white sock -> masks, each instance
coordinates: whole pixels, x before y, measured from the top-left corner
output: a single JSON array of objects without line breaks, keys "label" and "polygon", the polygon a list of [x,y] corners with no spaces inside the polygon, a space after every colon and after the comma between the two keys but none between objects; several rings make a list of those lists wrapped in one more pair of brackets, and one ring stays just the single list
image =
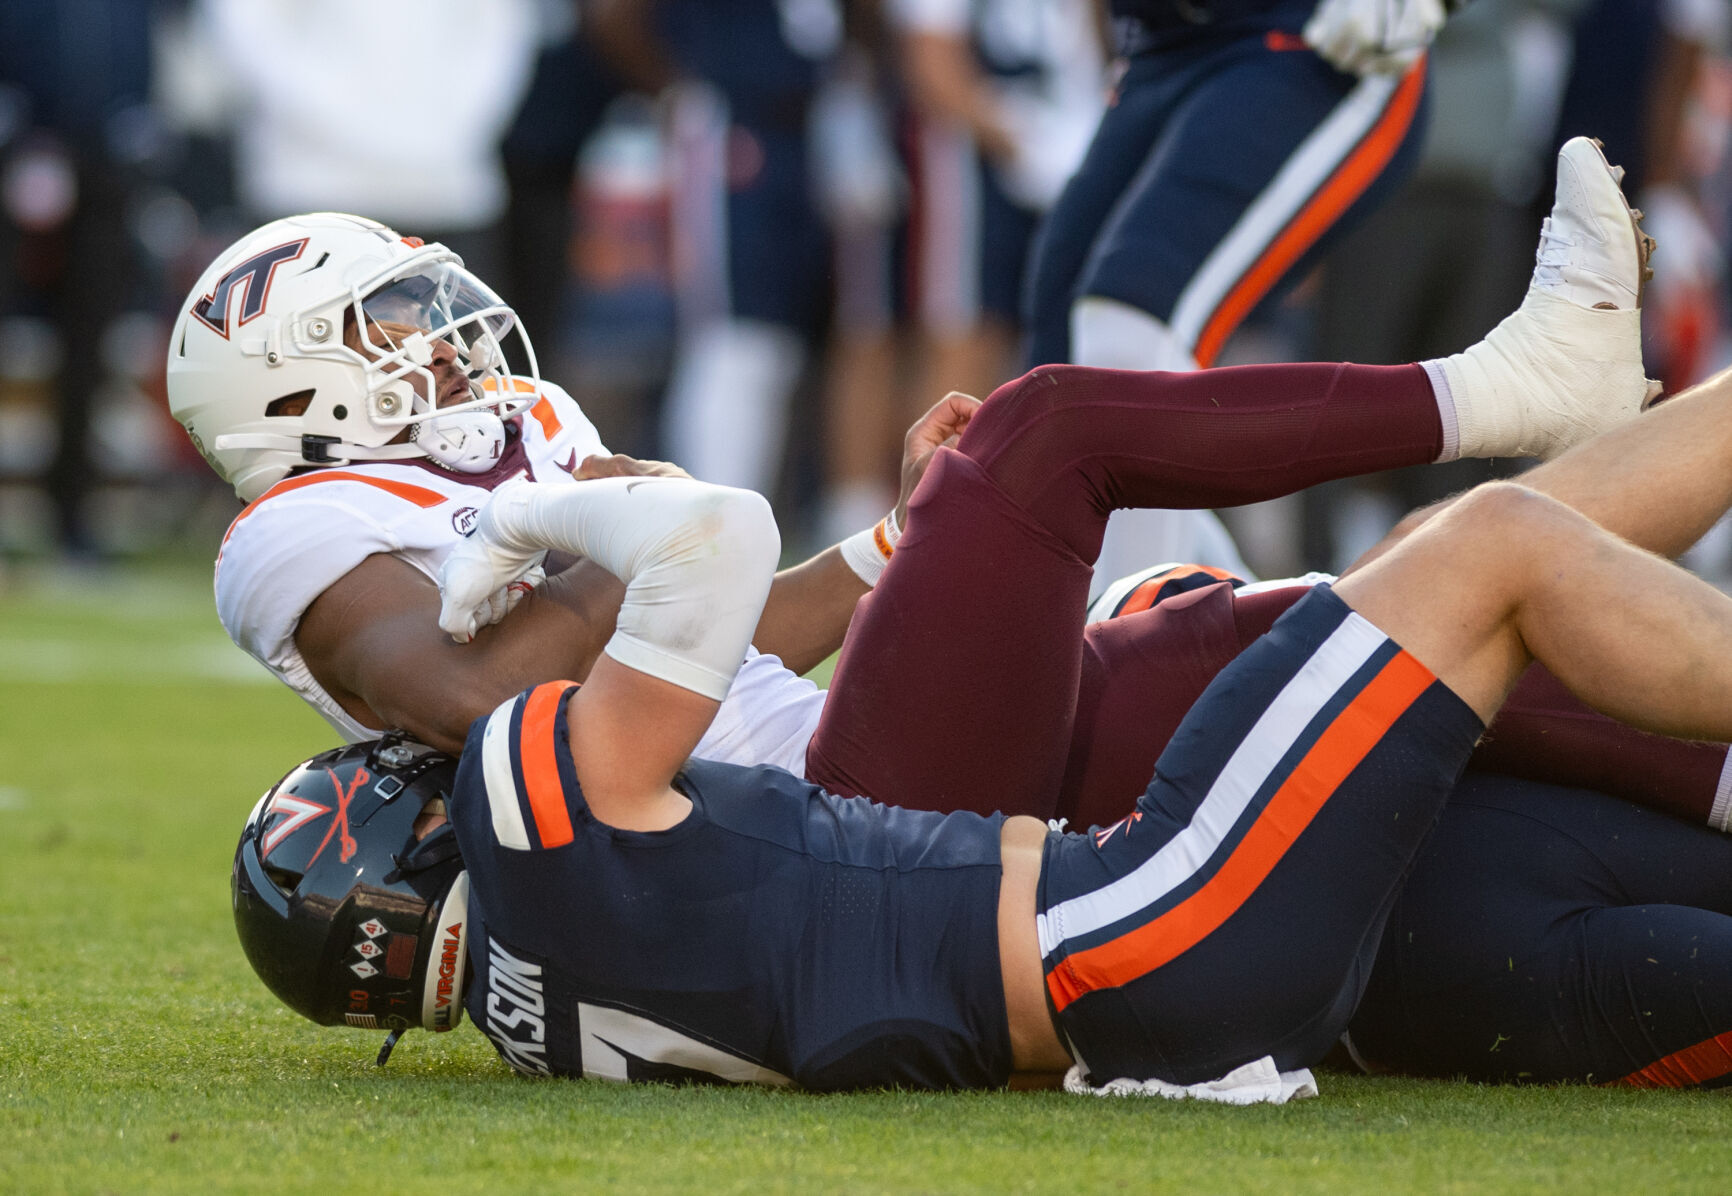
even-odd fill
[{"label": "white sock", "polygon": [[1439,463],[1457,460],[1461,456],[1458,418],[1448,376],[1441,359],[1434,359],[1419,363],[1431,383],[1438,408],[1443,431],[1443,449],[1435,460]]}]

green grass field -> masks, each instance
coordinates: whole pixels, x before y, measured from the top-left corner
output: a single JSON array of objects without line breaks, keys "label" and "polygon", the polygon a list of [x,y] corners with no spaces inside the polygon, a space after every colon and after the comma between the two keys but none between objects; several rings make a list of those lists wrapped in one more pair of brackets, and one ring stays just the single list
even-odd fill
[{"label": "green grass field", "polygon": [[378,1035],[313,1028],[277,1006],[243,963],[230,923],[226,874],[241,822],[258,794],[295,761],[335,740],[316,717],[227,645],[213,615],[205,572],[163,570],[116,579],[45,582],[15,575],[0,596],[0,1193],[135,1191],[481,1191],[566,1189],[939,1191],[970,1190],[1241,1192],[1732,1191],[1732,1108],[1724,1095],[1498,1088],[1322,1074],[1323,1098],[1282,1109],[1236,1110],[1150,1102],[1099,1102],[1052,1093],[872,1094],[839,1097],[524,1080],[509,1074],[477,1032],[407,1036],[386,1070],[372,1066]]}]

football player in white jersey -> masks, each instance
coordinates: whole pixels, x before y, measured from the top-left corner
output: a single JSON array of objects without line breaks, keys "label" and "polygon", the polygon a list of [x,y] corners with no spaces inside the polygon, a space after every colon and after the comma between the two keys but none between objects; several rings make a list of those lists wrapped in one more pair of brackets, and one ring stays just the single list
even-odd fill
[{"label": "football player in white jersey", "polygon": [[[525,685],[556,675],[581,679],[612,631],[623,585],[589,562],[554,559],[536,601],[521,602],[542,578],[540,571],[496,594],[472,643],[457,645],[437,628],[439,566],[501,482],[680,472],[669,466],[608,455],[590,421],[566,392],[539,379],[532,344],[511,309],[449,251],[352,215],[319,213],[267,223],[222,253],[193,288],[174,328],[167,372],[171,408],[205,458],[248,504],[225,535],[214,579],[219,614],[231,637],[353,741],[399,727],[434,745],[455,750],[471,720]],[[796,675],[838,648],[853,608],[889,552],[882,525],[779,575],[753,640],[766,655],[751,654],[704,748],[719,760],[780,763],[799,773],[823,695]],[[951,433],[942,414],[909,441],[911,462]],[[919,472],[909,470],[903,502]]]}]

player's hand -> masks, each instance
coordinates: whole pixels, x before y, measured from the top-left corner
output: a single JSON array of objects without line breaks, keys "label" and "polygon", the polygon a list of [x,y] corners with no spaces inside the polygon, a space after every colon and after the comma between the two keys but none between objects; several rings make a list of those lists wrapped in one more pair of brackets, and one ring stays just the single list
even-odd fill
[{"label": "player's hand", "polygon": [[490,626],[499,622],[525,598],[546,580],[547,575],[541,563],[531,565],[523,576],[502,586],[482,602],[477,611],[477,627]]},{"label": "player's hand", "polygon": [[1360,75],[1405,73],[1427,48],[1446,18],[1446,0],[1321,0],[1303,30],[1303,39],[1322,57],[1343,72]]},{"label": "player's hand", "polygon": [[529,482],[519,481],[501,486],[482,509],[473,530],[456,544],[440,569],[439,581],[442,603],[438,624],[460,644],[472,641],[478,629],[504,617],[545,575],[540,566],[546,552],[511,549],[498,543],[495,510],[499,504],[512,502]]},{"label": "player's hand", "polygon": [[981,400],[953,390],[926,412],[909,430],[905,437],[900,493],[895,509],[897,524],[906,530],[908,503],[938,447],[953,445],[981,405]]},{"label": "player's hand", "polygon": [[573,473],[573,478],[580,481],[619,477],[658,477],[691,478],[688,472],[676,465],[664,461],[636,459],[622,454],[616,454],[609,456],[590,456],[585,458]]}]

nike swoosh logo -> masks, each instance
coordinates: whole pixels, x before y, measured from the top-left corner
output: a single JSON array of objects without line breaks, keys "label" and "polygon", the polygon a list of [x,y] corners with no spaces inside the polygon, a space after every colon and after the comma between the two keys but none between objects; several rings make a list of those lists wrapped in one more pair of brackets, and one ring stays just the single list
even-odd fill
[{"label": "nike swoosh logo", "polygon": [[574,448],[566,460],[559,463],[560,468],[569,473],[574,473],[578,464],[578,458]]}]

